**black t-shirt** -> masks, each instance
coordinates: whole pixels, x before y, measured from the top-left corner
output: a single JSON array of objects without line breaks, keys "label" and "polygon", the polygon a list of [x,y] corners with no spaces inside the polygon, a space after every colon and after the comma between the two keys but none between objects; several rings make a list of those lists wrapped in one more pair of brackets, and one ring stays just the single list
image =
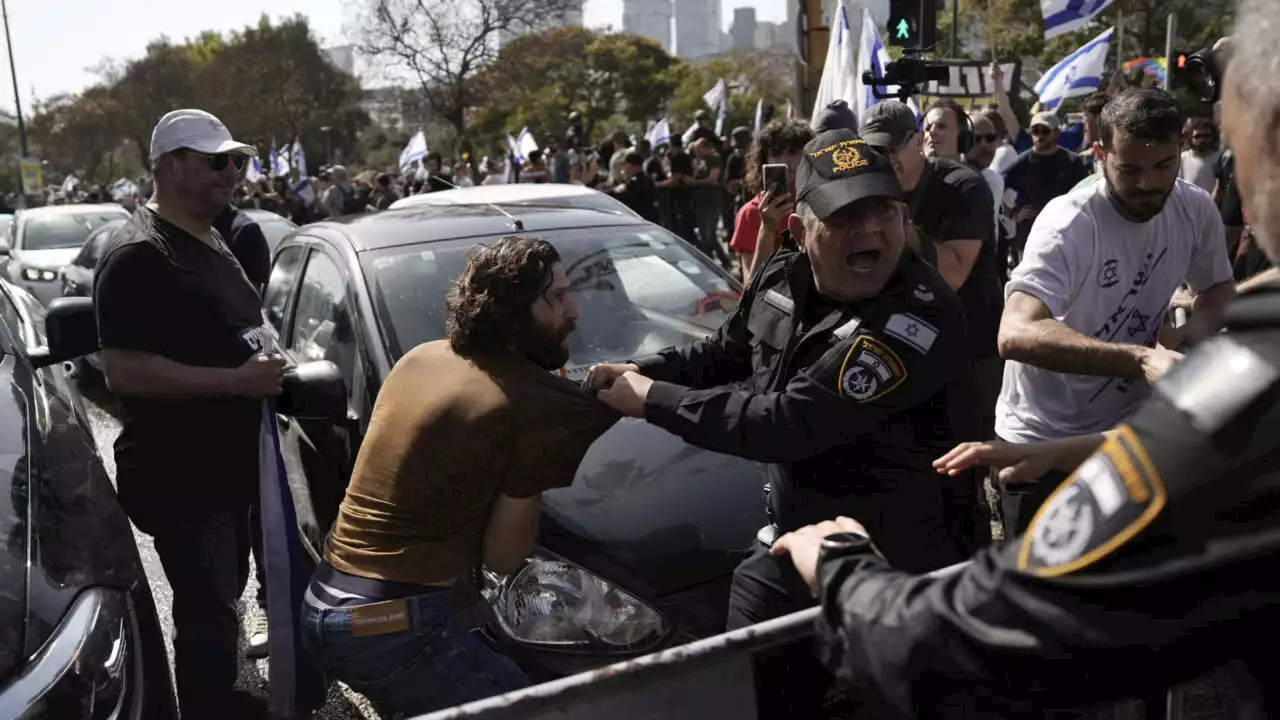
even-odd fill
[{"label": "black t-shirt", "polygon": [[1244,225],[1243,207],[1235,178],[1234,152],[1229,149],[1222,153],[1215,171],[1218,184],[1217,203],[1224,225],[1231,227],[1239,227]]},{"label": "black t-shirt", "polygon": [[215,218],[213,226],[226,241],[251,283],[260,290],[266,286],[270,272],[270,253],[267,242],[260,226],[246,213],[229,206]]},{"label": "black t-shirt", "polygon": [[996,239],[994,235],[994,203],[989,186],[984,178],[972,168],[951,160],[927,159],[926,171],[917,193],[908,194],[912,201],[912,220],[928,240],[940,243],[958,240],[982,240],[981,249],[966,281],[957,292],[965,312],[969,345],[975,360],[992,356],[997,352],[996,337],[1003,308],[1002,291],[996,264]]},{"label": "black t-shirt", "polygon": [[618,199],[620,200],[644,219],[653,222],[657,222],[657,189],[652,178],[644,172],[640,172],[631,176],[626,184],[625,189],[619,194]]},{"label": "black t-shirt", "polygon": [[[94,288],[94,303],[102,347],[152,353],[187,366],[237,368],[256,354],[276,352],[275,332],[265,322],[258,294],[229,250],[216,250],[144,207],[116,234],[116,242],[98,264]],[[259,441],[262,400],[229,396],[188,399],[160,399],[123,396],[118,399],[122,430],[114,445],[120,501],[136,525],[148,532],[162,521],[205,510],[246,509],[257,491]]]},{"label": "black t-shirt", "polygon": [[714,170],[722,170],[716,184],[694,188],[698,191],[697,198],[698,202],[710,205],[719,206],[722,198],[724,177],[722,169],[723,161],[716,153],[703,158],[699,158],[694,175],[695,179],[702,179],[709,178]]},{"label": "black t-shirt", "polygon": [[1077,184],[1089,176],[1090,168],[1076,153],[1060,148],[1057,152],[1046,156],[1037,154],[1031,150],[1022,153],[1005,172],[1005,188],[1016,191],[1015,210],[1029,205],[1037,211],[1041,210],[1053,199],[1067,193]]},{"label": "black t-shirt", "polygon": [[656,183],[667,179],[665,171],[663,167],[661,158],[654,156],[647,160],[644,167],[645,173],[649,175]]},{"label": "black t-shirt", "polygon": [[[683,150],[674,150],[670,156],[670,171],[672,175],[679,174],[691,179],[695,177],[694,172],[694,161],[691,155]],[[693,192],[696,188],[683,186],[671,187],[672,194],[679,206],[683,207],[690,204],[693,198]]]}]

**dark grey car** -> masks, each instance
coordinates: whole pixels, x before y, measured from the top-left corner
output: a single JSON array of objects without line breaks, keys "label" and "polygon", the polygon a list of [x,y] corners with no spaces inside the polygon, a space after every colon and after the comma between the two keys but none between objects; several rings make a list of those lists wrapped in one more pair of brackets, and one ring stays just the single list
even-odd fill
[{"label": "dark grey car", "polygon": [[[664,229],[629,216],[586,209],[454,206],[392,210],[343,222],[305,225],[277,247],[264,304],[291,361],[330,360],[340,368],[348,391],[348,423],[339,424],[280,416],[282,447],[303,539],[317,558],[340,502],[379,388],[394,362],[410,347],[444,336],[446,292],[474,246],[519,232],[549,240],[561,252],[582,317],[572,342],[569,378],[581,378],[591,363],[624,360],[669,346],[689,345],[719,327],[738,302],[740,286],[699,252]],[[759,464],[698,449],[642,421],[624,419],[595,443],[582,462],[572,487],[548,492],[538,548],[531,562],[512,578],[490,577],[487,591],[494,613],[489,629],[491,640],[536,678],[568,673],[723,630],[731,573],[765,519],[761,498],[765,473]],[[505,213],[519,216],[520,232]]]}]

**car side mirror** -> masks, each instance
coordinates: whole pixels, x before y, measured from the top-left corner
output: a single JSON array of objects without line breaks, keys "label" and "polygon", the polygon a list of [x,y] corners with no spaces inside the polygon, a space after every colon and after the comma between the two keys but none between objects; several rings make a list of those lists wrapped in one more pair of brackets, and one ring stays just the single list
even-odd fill
[{"label": "car side mirror", "polygon": [[90,354],[99,350],[99,341],[92,297],[61,297],[53,299],[46,311],[45,322],[47,345],[28,349],[29,360],[35,368],[43,368]]},{"label": "car side mirror", "polygon": [[333,362],[323,360],[302,363],[285,369],[282,394],[277,400],[277,412],[295,419],[328,421],[337,424],[345,424],[348,419],[347,395],[341,372]]}]

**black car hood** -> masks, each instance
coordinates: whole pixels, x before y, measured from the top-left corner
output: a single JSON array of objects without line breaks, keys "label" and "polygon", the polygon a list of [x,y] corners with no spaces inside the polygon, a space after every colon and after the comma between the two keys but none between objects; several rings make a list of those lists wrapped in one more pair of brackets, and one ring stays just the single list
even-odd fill
[{"label": "black car hood", "polygon": [[621,420],[593,444],[580,465],[573,486],[544,493],[547,521],[543,523],[540,540],[542,546],[644,597],[657,597],[731,574],[756,533],[766,522],[761,489],[767,478],[762,464],[691,447],[675,436],[645,422],[628,418]]},{"label": "black car hood", "polygon": [[[7,355],[0,363],[0,382],[7,390],[0,397],[0,486],[9,502],[0,502],[0,597],[0,683],[6,681],[48,638],[76,597],[87,586],[113,586],[127,589],[144,580],[129,522],[119,503],[90,436],[78,422],[68,399],[42,382],[34,383],[28,367]],[[46,380],[63,371],[56,367],[43,371]],[[31,452],[27,453],[27,433],[32,433]],[[36,418],[36,427],[28,427],[28,416]]]}]

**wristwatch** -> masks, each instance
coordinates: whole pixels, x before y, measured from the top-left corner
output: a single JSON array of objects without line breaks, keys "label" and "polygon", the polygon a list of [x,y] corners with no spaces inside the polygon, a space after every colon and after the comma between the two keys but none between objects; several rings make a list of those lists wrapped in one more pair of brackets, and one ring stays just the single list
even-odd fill
[{"label": "wristwatch", "polygon": [[875,551],[871,540],[868,536],[854,532],[842,532],[829,535],[824,538],[819,552],[819,566],[829,560],[851,556]]}]

